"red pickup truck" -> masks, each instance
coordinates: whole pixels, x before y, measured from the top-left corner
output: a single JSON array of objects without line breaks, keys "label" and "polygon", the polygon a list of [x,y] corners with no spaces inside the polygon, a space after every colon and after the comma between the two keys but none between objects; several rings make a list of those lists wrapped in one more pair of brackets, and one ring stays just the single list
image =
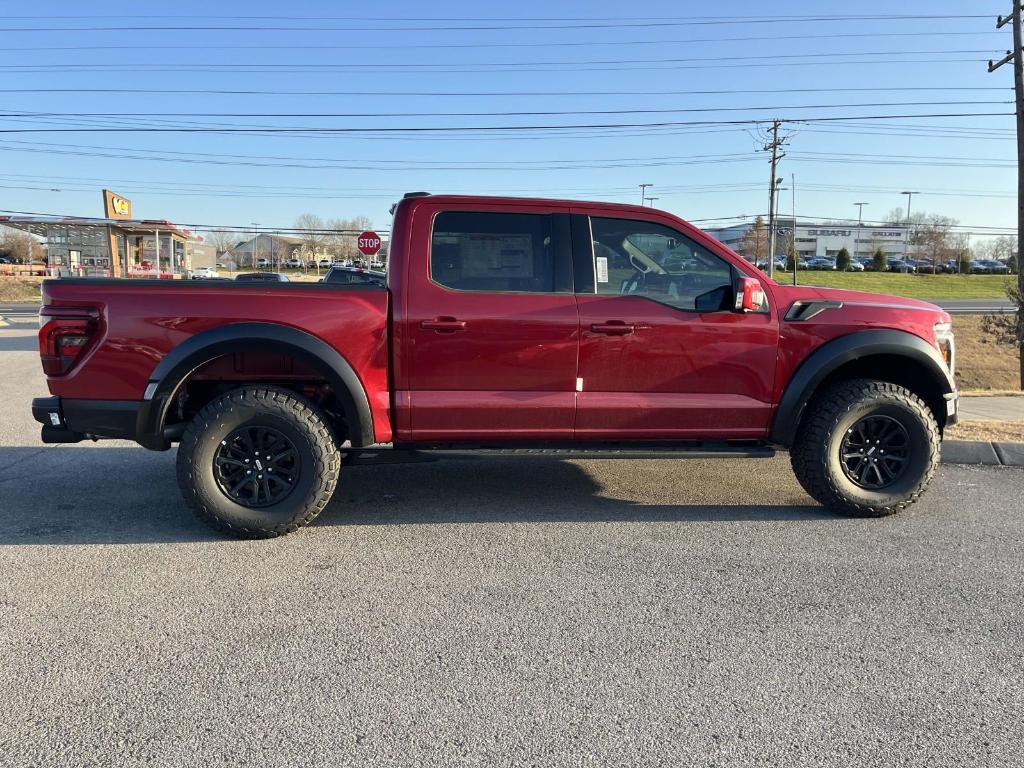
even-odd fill
[{"label": "red pickup truck", "polygon": [[179,442],[176,474],[186,501],[207,523],[238,536],[267,537],[288,533],[314,519],[332,497],[343,461],[389,450],[477,450],[511,456],[562,455],[624,457],[771,456],[775,448],[788,448],[796,477],[811,496],[839,512],[863,516],[891,515],[918,499],[933,474],[943,429],[958,416],[950,316],[926,302],[849,291],[777,284],[728,248],[672,214],[644,207],[573,201],[411,194],[394,206],[387,284],[243,283],[188,281],[62,279],[44,282],[39,343],[51,395],[32,402],[44,443],[75,442],[87,438],[128,438],[157,451]]}]

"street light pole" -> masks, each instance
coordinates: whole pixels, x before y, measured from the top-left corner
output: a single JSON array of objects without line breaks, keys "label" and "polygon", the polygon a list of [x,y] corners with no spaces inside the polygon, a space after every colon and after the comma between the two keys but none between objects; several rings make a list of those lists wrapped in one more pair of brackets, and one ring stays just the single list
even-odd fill
[{"label": "street light pole", "polygon": [[253,243],[252,264],[253,268],[257,268],[258,246],[258,223],[251,223],[254,228],[254,239]]},{"label": "street light pole", "polygon": [[910,259],[910,225],[911,204],[912,196],[919,193],[916,191],[903,191],[900,193],[907,196],[906,232],[906,246],[904,255],[904,259]]},{"label": "street light pole", "polygon": [[858,226],[854,246],[854,258],[856,258],[857,250],[857,245],[860,240],[862,232],[862,219],[863,207],[870,204],[866,202],[857,202],[853,204],[858,207]]}]

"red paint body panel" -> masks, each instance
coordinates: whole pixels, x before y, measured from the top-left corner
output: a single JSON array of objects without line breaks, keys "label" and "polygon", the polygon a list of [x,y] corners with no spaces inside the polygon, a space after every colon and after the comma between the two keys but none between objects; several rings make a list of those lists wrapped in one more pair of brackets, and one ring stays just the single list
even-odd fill
[{"label": "red paint body panel", "polygon": [[[766,436],[785,385],[809,354],[831,339],[870,328],[891,328],[912,333],[934,345],[934,324],[949,321],[947,313],[924,302],[853,292],[776,284],[732,251],[674,215],[637,206],[509,198],[430,196],[405,199],[398,206],[392,226],[387,292],[342,290],[292,283],[227,287],[216,283],[128,281],[93,285],[48,280],[44,285],[44,304],[92,306],[100,309],[100,335],[68,375],[48,378],[51,394],[73,399],[141,400],[152,370],[169,351],[192,335],[228,323],[250,321],[278,323],[305,331],[334,347],[356,371],[369,399],[377,442],[585,439],[757,438]],[[455,291],[430,282],[429,253],[432,219],[441,210],[565,213],[650,220],[675,229],[731,263],[740,274],[760,280],[771,308],[768,314],[723,312],[689,313],[640,297],[545,293],[486,293]],[[787,322],[784,314],[798,299],[832,299],[844,303],[807,321]],[[591,326],[612,321],[633,324],[632,334],[592,333]],[[454,331],[420,327],[437,320],[465,322]],[[223,368],[211,368],[209,376],[225,376]]]},{"label": "red paint body panel", "polygon": [[142,400],[151,373],[165,354],[190,336],[224,324],[247,321],[271,322],[298,328],[333,346],[355,370],[368,394],[376,437],[380,441],[390,440],[387,327],[388,295],[385,291],[339,289],[283,283],[271,288],[249,285],[219,289],[218,284],[195,281],[141,281],[105,282],[95,286],[57,281],[44,283],[44,304],[96,306],[101,312],[101,335],[97,344],[67,376],[48,378],[49,389],[52,395],[78,399],[119,400]]}]

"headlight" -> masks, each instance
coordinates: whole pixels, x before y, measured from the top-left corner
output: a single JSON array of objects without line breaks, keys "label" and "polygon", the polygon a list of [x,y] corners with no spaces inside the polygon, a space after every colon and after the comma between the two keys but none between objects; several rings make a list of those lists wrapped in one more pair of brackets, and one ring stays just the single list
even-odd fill
[{"label": "headlight", "polygon": [[955,368],[955,345],[954,336],[951,323],[938,323],[934,327],[937,348],[944,360],[950,375],[953,376]]}]

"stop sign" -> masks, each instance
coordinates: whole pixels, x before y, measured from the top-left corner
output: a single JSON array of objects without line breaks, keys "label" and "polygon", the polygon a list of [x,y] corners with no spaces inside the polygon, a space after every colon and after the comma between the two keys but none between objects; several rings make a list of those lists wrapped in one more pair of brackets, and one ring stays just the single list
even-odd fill
[{"label": "stop sign", "polygon": [[376,255],[380,249],[382,244],[381,238],[374,231],[365,231],[358,236],[357,245],[358,249],[363,255],[370,256]]}]

